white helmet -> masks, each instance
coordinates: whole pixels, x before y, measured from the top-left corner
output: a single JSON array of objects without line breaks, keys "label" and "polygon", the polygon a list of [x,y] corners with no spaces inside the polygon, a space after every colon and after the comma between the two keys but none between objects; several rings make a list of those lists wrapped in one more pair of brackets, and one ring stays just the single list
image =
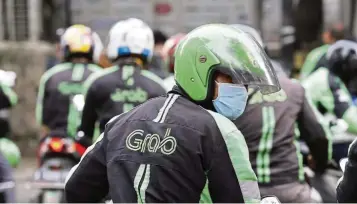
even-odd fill
[{"label": "white helmet", "polygon": [[107,46],[107,56],[109,60],[114,60],[122,56],[129,56],[134,54],[141,56],[144,60],[149,61],[151,60],[153,53],[154,43],[153,32],[151,28],[147,24],[140,20],[135,18],[129,18],[129,19],[117,22],[114,26],[110,29],[109,34]]}]

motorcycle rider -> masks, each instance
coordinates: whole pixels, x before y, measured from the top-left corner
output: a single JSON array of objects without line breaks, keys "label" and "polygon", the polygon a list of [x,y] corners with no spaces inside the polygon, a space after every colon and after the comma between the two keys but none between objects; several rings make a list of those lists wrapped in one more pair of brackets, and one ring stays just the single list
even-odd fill
[{"label": "motorcycle rider", "polygon": [[62,36],[61,41],[61,47],[63,58],[63,62],[57,65],[44,73],[40,81],[36,110],[36,117],[38,122],[42,127],[42,138],[52,131],[63,134],[62,136],[75,136],[80,118],[76,109],[72,103],[72,97],[77,94],[82,94],[84,81],[93,73],[101,70],[98,66],[93,63],[93,52],[95,48],[94,41],[91,29],[83,25],[73,25],[68,28]]},{"label": "motorcycle rider", "polygon": [[326,60],[324,56],[326,53],[330,45],[349,36],[348,36],[343,24],[335,24],[328,28],[322,35],[323,45],[314,49],[308,54],[302,67],[301,68],[300,75],[300,79],[303,80],[306,78],[317,69],[322,66],[325,66],[326,62]]},{"label": "motorcycle rider", "polygon": [[120,21],[113,26],[109,32],[109,41],[106,49],[108,58],[115,66],[106,69],[101,73],[96,74],[89,78],[86,84],[86,95],[85,104],[82,115],[82,122],[78,134],[78,141],[87,146],[92,144],[95,122],[99,121],[100,132],[104,131],[105,125],[110,119],[116,115],[130,110],[151,98],[157,97],[166,93],[162,80],[157,76],[146,69],[150,62],[153,52],[154,41],[153,40],[153,33],[150,27],[142,21],[134,18],[131,18],[126,20]]},{"label": "motorcycle rider", "polygon": [[174,53],[177,46],[181,39],[182,40],[185,36],[187,34],[181,33],[175,34],[177,35],[172,36],[166,41],[161,50],[161,54],[166,68],[170,74],[164,81],[164,84],[167,89],[171,90],[176,83],[175,84],[174,73]]},{"label": "motorcycle rider", "polygon": [[[253,168],[258,178],[260,191],[262,196],[273,195],[277,196],[282,203],[309,203],[314,201],[311,197],[310,186],[305,182],[303,164],[298,139],[301,139],[307,143],[316,164],[314,169],[316,173],[323,173],[331,156],[332,144],[330,140],[330,133],[326,124],[322,123],[321,116],[309,102],[306,97],[304,89],[299,83],[288,78],[280,67],[274,67],[276,72],[282,89],[278,92],[265,97],[260,92],[254,93],[254,89],[249,90],[251,93],[244,113],[235,121],[235,123],[244,136],[247,143],[250,155],[249,156]],[[257,31],[244,25],[234,25],[250,34],[259,42],[263,43],[261,38]],[[296,127],[300,131],[294,131]],[[260,45],[264,48],[264,44]]]},{"label": "motorcycle rider", "polygon": [[[56,30],[56,38],[55,45],[56,51],[55,56],[49,56],[47,60],[47,64],[46,69],[47,70],[62,62],[63,52],[61,47],[61,43],[62,35],[64,34],[65,30],[64,28],[60,28]],[[99,36],[96,32],[92,31],[94,47],[93,54],[93,61],[100,66],[104,68],[107,66],[105,59],[102,59],[101,53],[102,53],[103,48],[103,44]]]},{"label": "motorcycle rider", "polygon": [[15,168],[19,163],[21,159],[21,155],[20,151],[18,147],[9,137],[11,133],[10,124],[10,109],[14,107],[17,103],[18,99],[17,95],[13,89],[16,79],[16,73],[12,71],[8,71],[0,70],[0,151],[3,157],[7,160],[10,165]]},{"label": "motorcycle rider", "polygon": [[[12,87],[15,83],[16,75],[15,73],[6,71],[0,70],[0,119],[0,153],[0,184],[4,185],[5,188],[4,191],[0,191],[0,202],[5,203],[15,203],[15,184],[11,166],[10,165],[10,161],[15,168],[19,161],[19,155],[12,154],[14,149],[18,150],[17,146],[12,141],[8,139],[10,132],[10,128],[8,112],[10,108],[14,107],[17,103],[18,99],[17,94],[13,91]],[[3,146],[4,143],[7,146]]]},{"label": "motorcycle rider", "polygon": [[338,185],[336,190],[337,194],[337,201],[340,203],[356,203],[357,201],[357,179],[356,175],[357,169],[357,137],[351,144],[349,147],[348,154],[348,160],[346,164],[345,165],[345,170],[342,178],[339,180]]},{"label": "motorcycle rider", "polygon": [[355,134],[357,134],[357,107],[353,105],[351,96],[345,85],[346,82],[350,76],[355,76],[357,60],[357,43],[349,40],[341,40],[330,46],[326,54],[327,63],[325,67],[321,67],[305,79],[302,83],[306,91],[311,98],[313,103],[322,114],[331,113],[339,119],[343,119],[348,125],[348,132]]},{"label": "motorcycle rider", "polygon": [[71,172],[66,183],[65,191],[68,202],[97,202],[109,191],[114,203],[119,202],[176,202],[180,203],[195,202],[226,202],[239,203],[259,201],[260,197],[256,176],[251,168],[247,147],[243,136],[229,119],[236,119],[244,111],[247,95],[246,86],[253,85],[260,87],[260,91],[265,94],[275,92],[280,89],[278,81],[265,54],[257,44],[242,31],[223,24],[208,24],[192,30],[178,45],[175,55],[175,78],[177,85],[165,96],[155,98],[130,111],[113,118],[107,125],[105,131],[95,144],[89,148],[82,160]]},{"label": "motorcycle rider", "polygon": [[10,133],[9,114],[9,109],[13,107],[17,104],[18,99],[17,95],[13,89],[12,87],[15,85],[16,75],[16,73],[9,71],[0,70],[0,137],[8,137],[9,133]]}]

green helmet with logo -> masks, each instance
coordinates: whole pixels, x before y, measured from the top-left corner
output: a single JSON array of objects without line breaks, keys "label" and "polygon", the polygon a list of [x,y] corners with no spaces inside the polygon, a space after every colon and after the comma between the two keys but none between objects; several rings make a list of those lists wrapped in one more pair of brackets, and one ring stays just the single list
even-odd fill
[{"label": "green helmet with logo", "polygon": [[20,151],[18,147],[15,143],[10,140],[6,138],[0,138],[0,152],[13,168],[17,167],[21,159],[21,155]]},{"label": "green helmet with logo", "polygon": [[199,27],[190,32],[179,44],[175,52],[175,78],[177,85],[183,89],[190,98],[195,101],[204,101],[210,99],[213,93],[213,77],[216,72],[220,72],[231,77],[235,84],[254,85],[258,87],[262,94],[268,94],[276,92],[280,90],[280,86],[277,78],[270,61],[263,49],[259,44],[243,31],[228,25],[220,24],[207,24]]}]

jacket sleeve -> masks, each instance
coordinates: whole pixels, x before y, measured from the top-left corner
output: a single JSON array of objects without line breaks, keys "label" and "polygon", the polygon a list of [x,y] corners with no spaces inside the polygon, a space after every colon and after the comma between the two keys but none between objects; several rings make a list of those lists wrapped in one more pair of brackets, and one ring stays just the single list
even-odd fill
[{"label": "jacket sleeve", "polygon": [[299,113],[297,122],[300,132],[301,137],[307,144],[314,159],[316,163],[316,167],[315,172],[323,172],[326,168],[328,163],[332,156],[332,139],[330,131],[327,125],[322,116],[311,103],[311,102],[308,98],[308,96],[304,96],[301,112]]},{"label": "jacket sleeve", "polygon": [[[326,101],[322,101],[324,107],[328,107],[327,109],[335,114],[337,118],[342,118],[348,125],[348,131],[352,133],[357,133],[357,107],[353,105],[352,98],[349,92],[341,80],[335,76],[331,74],[329,74],[328,79],[329,87],[331,91],[332,97],[332,102]],[[332,103],[333,104],[328,104],[328,103]]]},{"label": "jacket sleeve", "polygon": [[97,112],[98,106],[98,93],[96,92],[96,88],[95,77],[97,76],[92,76],[88,78],[89,79],[85,82],[84,86],[85,104],[82,113],[82,118],[80,128],[79,126],[79,131],[83,131],[84,135],[84,137],[91,141],[93,141],[95,126],[95,124],[98,118]]},{"label": "jacket sleeve", "polygon": [[357,201],[357,179],[356,175],[357,169],[357,162],[355,161],[348,161],[345,167],[345,171],[343,177],[339,180],[338,185],[336,190],[337,192],[337,201],[340,203],[356,203]]},{"label": "jacket sleeve", "polygon": [[337,194],[337,201],[340,203],[356,203],[357,201],[357,179],[356,175],[357,169],[357,140],[356,138],[349,147],[348,160],[346,164],[344,174],[342,178],[338,181],[337,190],[336,188]]},{"label": "jacket sleeve", "polygon": [[41,77],[39,86],[38,91],[36,106],[36,119],[38,123],[38,124],[43,125],[41,124],[46,124],[45,119],[45,115],[43,114],[47,112],[46,110],[49,106],[50,105],[45,102],[47,102],[46,98],[47,94],[46,88],[47,90],[47,85],[49,82],[50,77],[48,73],[47,72]]},{"label": "jacket sleeve", "polygon": [[[216,113],[211,113],[214,117],[217,123],[219,131],[214,131],[212,128],[213,134],[213,141],[209,142],[212,146],[206,146],[206,154],[204,155],[208,160],[207,162],[208,168],[206,172],[208,183],[206,189],[209,193],[211,201],[215,203],[233,202],[233,203],[256,202],[260,202],[260,194],[257,181],[257,178],[251,166],[248,149],[243,136],[237,129],[233,123],[223,116]],[[207,198],[205,201],[211,202]]]},{"label": "jacket sleeve", "polygon": [[0,97],[1,105],[0,109],[8,108],[12,107],[16,105],[18,100],[17,94],[14,92],[12,88],[6,85],[0,83],[1,90]]},{"label": "jacket sleeve", "polygon": [[82,116],[81,124],[79,128],[79,131],[83,131],[85,137],[91,140],[92,142],[94,135],[95,124],[96,122],[98,117],[97,113],[96,98],[95,93],[93,93],[93,90],[89,89],[85,97],[85,104],[83,109]]},{"label": "jacket sleeve", "polygon": [[97,140],[93,145],[88,148],[78,164],[72,168],[66,180],[65,189],[65,193],[66,201],[70,203],[99,203],[108,194],[109,190],[109,186],[107,178],[106,155],[106,148],[107,142],[105,133],[103,133]]}]

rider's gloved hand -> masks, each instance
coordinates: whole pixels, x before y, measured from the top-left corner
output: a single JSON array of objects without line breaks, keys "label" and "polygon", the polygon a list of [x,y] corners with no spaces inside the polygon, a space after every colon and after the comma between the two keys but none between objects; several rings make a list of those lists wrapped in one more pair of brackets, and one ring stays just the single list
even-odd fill
[{"label": "rider's gloved hand", "polygon": [[348,157],[350,162],[357,162],[357,138],[350,144],[348,152]]},{"label": "rider's gloved hand", "polygon": [[75,141],[77,142],[86,148],[87,148],[92,145],[92,140],[90,138],[86,137],[83,131],[79,131],[75,137]]}]

